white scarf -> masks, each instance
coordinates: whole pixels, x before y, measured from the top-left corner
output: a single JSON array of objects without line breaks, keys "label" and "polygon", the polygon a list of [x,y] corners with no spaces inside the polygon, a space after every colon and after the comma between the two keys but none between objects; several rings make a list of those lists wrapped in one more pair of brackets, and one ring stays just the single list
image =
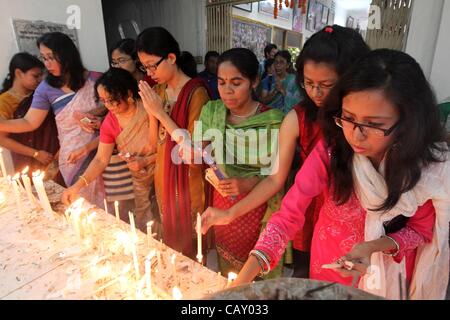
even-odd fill
[{"label": "white scarf", "polygon": [[[449,244],[450,198],[450,158],[447,151],[445,155],[446,162],[434,163],[422,170],[421,179],[412,190],[402,194],[398,202],[394,208],[384,213],[369,210],[380,206],[387,197],[387,187],[384,178],[384,159],[380,166],[380,173],[375,169],[367,157],[355,154],[353,158],[353,175],[355,191],[362,206],[367,212],[365,224],[365,241],[375,240],[384,235],[383,222],[388,221],[401,214],[407,217],[413,216],[419,207],[431,199],[436,212],[436,218],[432,242],[418,247],[414,271],[409,292],[411,299],[445,299],[449,273]],[[390,299],[400,299],[400,290],[399,273],[404,280],[406,273],[404,258],[401,263],[396,263],[391,257],[384,255],[381,251],[371,255],[371,267],[359,283],[360,288],[371,293]]]}]

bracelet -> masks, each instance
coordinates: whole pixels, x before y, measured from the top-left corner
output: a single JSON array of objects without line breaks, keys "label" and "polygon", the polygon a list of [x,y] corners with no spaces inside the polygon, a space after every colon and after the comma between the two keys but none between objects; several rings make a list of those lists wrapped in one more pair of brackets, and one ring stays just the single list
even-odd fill
[{"label": "bracelet", "polygon": [[39,151],[38,150],[34,152],[33,157],[33,158],[37,158],[38,154],[39,156]]},{"label": "bracelet", "polygon": [[252,250],[249,255],[253,255],[257,260],[259,265],[260,265],[261,271],[260,276],[264,276],[268,274],[271,270],[270,269],[270,264],[268,260],[264,254],[261,251],[257,250]]},{"label": "bracelet", "polygon": [[89,184],[86,178],[82,175],[80,175],[79,178],[82,179],[86,186],[90,185]]},{"label": "bracelet", "polygon": [[391,237],[386,235],[381,236],[389,239],[393,241],[396,247],[396,251],[393,253],[388,253],[382,252],[386,255],[393,257],[397,256],[400,250],[400,247],[397,241]]}]

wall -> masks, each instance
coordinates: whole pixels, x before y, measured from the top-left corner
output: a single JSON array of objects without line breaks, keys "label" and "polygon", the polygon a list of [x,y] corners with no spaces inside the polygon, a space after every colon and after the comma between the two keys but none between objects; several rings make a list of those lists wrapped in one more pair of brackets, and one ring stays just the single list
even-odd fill
[{"label": "wall", "polygon": [[[141,0],[104,0],[103,5],[107,35],[108,48],[111,48],[117,41],[121,39],[118,30],[118,25],[122,22],[125,26],[127,21],[134,20],[138,25],[141,32],[146,28],[156,26],[161,26],[167,29],[175,38],[179,42],[181,50],[186,50],[191,52],[195,56],[203,56],[206,52],[206,17],[205,0]],[[135,38],[137,34],[126,34],[126,36]]]},{"label": "wall", "polygon": [[68,6],[73,5],[79,5],[81,13],[81,29],[77,31],[78,38],[82,58],[85,65],[88,69],[102,71],[108,67],[107,55],[103,17],[100,0],[20,0],[11,1],[5,0],[0,0],[0,39],[2,39],[2,49],[0,52],[0,77],[2,78],[6,75],[10,57],[18,51],[14,35],[12,24],[12,19],[39,20],[65,24],[69,16],[66,12]]},{"label": "wall", "polygon": [[[7,73],[9,62],[11,58],[18,50],[12,25],[12,19],[40,20],[57,23],[66,23],[69,16],[66,12],[69,5],[79,5],[81,14],[81,29],[77,31],[77,34],[80,47],[80,51],[85,67],[91,70],[103,71],[108,68],[108,62],[102,10],[100,0],[17,0],[12,1],[6,0],[0,0],[0,38],[2,41],[2,50],[0,50],[0,78],[2,83]],[[12,161],[6,149],[4,153],[5,164],[9,173],[12,173]]]},{"label": "wall", "polygon": [[416,59],[420,63],[427,78],[430,77],[434,59],[437,40],[439,33],[444,2],[443,0],[430,0],[426,1],[420,0],[414,0],[410,28],[405,51]]},{"label": "wall", "polygon": [[449,60],[450,52],[450,38],[447,31],[450,30],[450,1],[445,1],[444,7],[442,11],[442,16],[436,47],[431,73],[430,80],[437,94],[438,101],[442,101],[447,98],[450,98],[450,64]]}]

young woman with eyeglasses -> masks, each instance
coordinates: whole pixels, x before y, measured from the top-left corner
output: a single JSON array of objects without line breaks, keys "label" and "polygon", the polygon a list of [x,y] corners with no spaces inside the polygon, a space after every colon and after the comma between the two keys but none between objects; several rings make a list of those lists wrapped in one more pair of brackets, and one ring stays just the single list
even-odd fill
[{"label": "young woman with eyeglasses", "polygon": [[[35,91],[30,109],[22,119],[10,120],[0,120],[0,131],[17,133],[34,131],[43,123],[51,108],[55,114],[55,118],[58,131],[58,137],[60,146],[59,155],[59,169],[68,187],[78,180],[78,172],[87,159],[87,154],[72,162],[68,161],[69,155],[75,150],[95,140],[95,135],[82,130],[74,114],[92,112],[94,116],[98,109],[102,112],[103,108],[99,108],[94,98],[94,84],[100,74],[86,70],[83,66],[79,51],[71,39],[65,34],[58,32],[50,32],[40,37],[37,42],[44,64],[48,71],[46,79],[40,83]],[[101,181],[94,181],[83,195],[90,202],[100,205],[103,201]]]},{"label": "young woman with eyeglasses", "polygon": [[[314,35],[307,41],[296,62],[297,76],[297,82],[307,84],[303,93],[305,99],[285,116],[280,129],[279,164],[277,170],[263,180],[243,199],[227,210],[223,211],[213,208],[208,208],[205,217],[204,231],[212,225],[221,224],[225,221],[234,219],[259,206],[278,193],[280,198],[289,175],[294,176],[298,169],[313,149],[322,136],[317,119],[317,114],[329,92],[341,75],[358,59],[370,51],[361,36],[353,29],[334,26],[325,28]],[[317,197],[311,204],[306,214],[306,221],[303,228],[294,239],[293,246],[293,258],[291,248],[286,251],[285,264],[294,264],[294,277],[308,278],[309,272],[309,253],[313,229],[322,203],[321,198]],[[279,209],[280,200],[277,205],[270,208],[274,212]],[[271,211],[266,216],[270,217]]]},{"label": "young woman with eyeglasses", "polygon": [[124,69],[131,73],[136,80],[138,82],[142,80],[147,81],[152,88],[157,83],[149,76],[148,76],[145,68],[140,62],[137,55],[136,48],[136,44],[135,40],[130,38],[119,40],[111,50],[111,67]]},{"label": "young woman with eyeglasses", "polygon": [[149,114],[154,117],[153,127],[151,139],[157,143],[157,155],[155,169],[155,189],[162,220],[164,242],[176,250],[190,257],[195,258],[196,252],[194,242],[196,235],[194,223],[197,212],[204,212],[206,197],[204,190],[205,186],[202,167],[183,164],[178,165],[172,161],[172,151],[179,139],[175,137],[175,141],[171,137],[176,129],[186,129],[192,134],[194,126],[194,122],[198,120],[202,108],[210,99],[206,83],[201,79],[197,78],[196,63],[192,55],[186,52],[181,52],[178,43],[166,29],[159,27],[152,27],[143,31],[136,40],[138,56],[148,75],[159,83],[153,90],[146,82],[141,81],[139,87],[144,106]]},{"label": "young woman with eyeglasses", "polygon": [[261,271],[270,270],[277,262],[286,244],[304,224],[306,211],[312,199],[323,192],[324,200],[314,232],[311,249],[310,278],[349,285],[358,283],[361,289],[389,299],[399,299],[400,292],[413,299],[444,299],[448,283],[449,267],[450,171],[450,154],[446,145],[434,94],[419,65],[413,58],[403,52],[383,49],[373,51],[352,66],[335,85],[321,113],[324,137],[316,146],[297,175],[295,183],[283,200],[280,211],[273,215],[234,285],[251,281]]}]

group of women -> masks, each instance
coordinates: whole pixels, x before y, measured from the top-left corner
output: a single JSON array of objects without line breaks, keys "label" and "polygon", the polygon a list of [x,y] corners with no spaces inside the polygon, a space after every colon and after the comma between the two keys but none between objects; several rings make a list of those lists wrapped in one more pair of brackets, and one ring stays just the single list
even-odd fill
[{"label": "group of women", "polygon": [[[11,140],[7,134],[32,131],[42,127],[50,113],[54,112],[59,146],[57,161],[67,189],[61,198],[67,205],[81,195],[96,205],[102,205],[105,189],[107,201],[121,200],[123,220],[129,210],[134,212],[138,228],[144,229],[149,220],[155,221],[159,235],[167,245],[190,257],[195,258],[196,215],[202,213],[202,231],[205,236],[205,251],[213,247],[217,250],[220,270],[240,272],[234,285],[251,282],[257,275],[264,278],[280,276],[284,263],[292,263],[288,243],[293,239],[294,275],[347,284],[357,283],[365,290],[390,298],[396,298],[399,272],[411,285],[410,295],[415,298],[444,298],[449,272],[448,239],[450,212],[450,163],[434,95],[417,62],[405,53],[386,49],[371,51],[357,31],[335,25],[324,28],[309,39],[296,60],[296,81],[284,74],[291,61],[281,52],[276,58],[276,70],[297,93],[298,101],[289,101],[289,109],[269,106],[263,103],[276,98],[286,104],[286,93],[281,83],[264,83],[262,103],[255,98],[255,90],[259,84],[259,63],[254,53],[244,48],[230,49],[220,55],[218,65],[218,88],[221,99],[212,102],[207,84],[197,77],[195,59],[187,52],[182,52],[177,42],[167,30],[158,26],[144,30],[135,41],[121,42],[112,51],[112,68],[103,74],[88,71],[83,66],[79,53],[70,38],[60,33],[45,34],[37,43],[48,74],[38,86],[43,67],[40,61],[28,55],[30,63],[25,66],[11,63],[10,76],[12,83],[0,97],[1,110],[5,100],[18,101],[34,92],[30,108],[22,118],[16,119],[2,111],[0,142],[15,152],[33,158],[46,165],[54,159],[54,150],[38,150]],[[209,165],[219,172],[219,180],[214,187],[205,180],[205,170]],[[295,156],[301,161],[293,187],[286,184]],[[215,163],[187,161],[205,153]],[[377,285],[368,284],[375,269],[380,275]],[[174,161],[181,154],[183,161]]]}]

